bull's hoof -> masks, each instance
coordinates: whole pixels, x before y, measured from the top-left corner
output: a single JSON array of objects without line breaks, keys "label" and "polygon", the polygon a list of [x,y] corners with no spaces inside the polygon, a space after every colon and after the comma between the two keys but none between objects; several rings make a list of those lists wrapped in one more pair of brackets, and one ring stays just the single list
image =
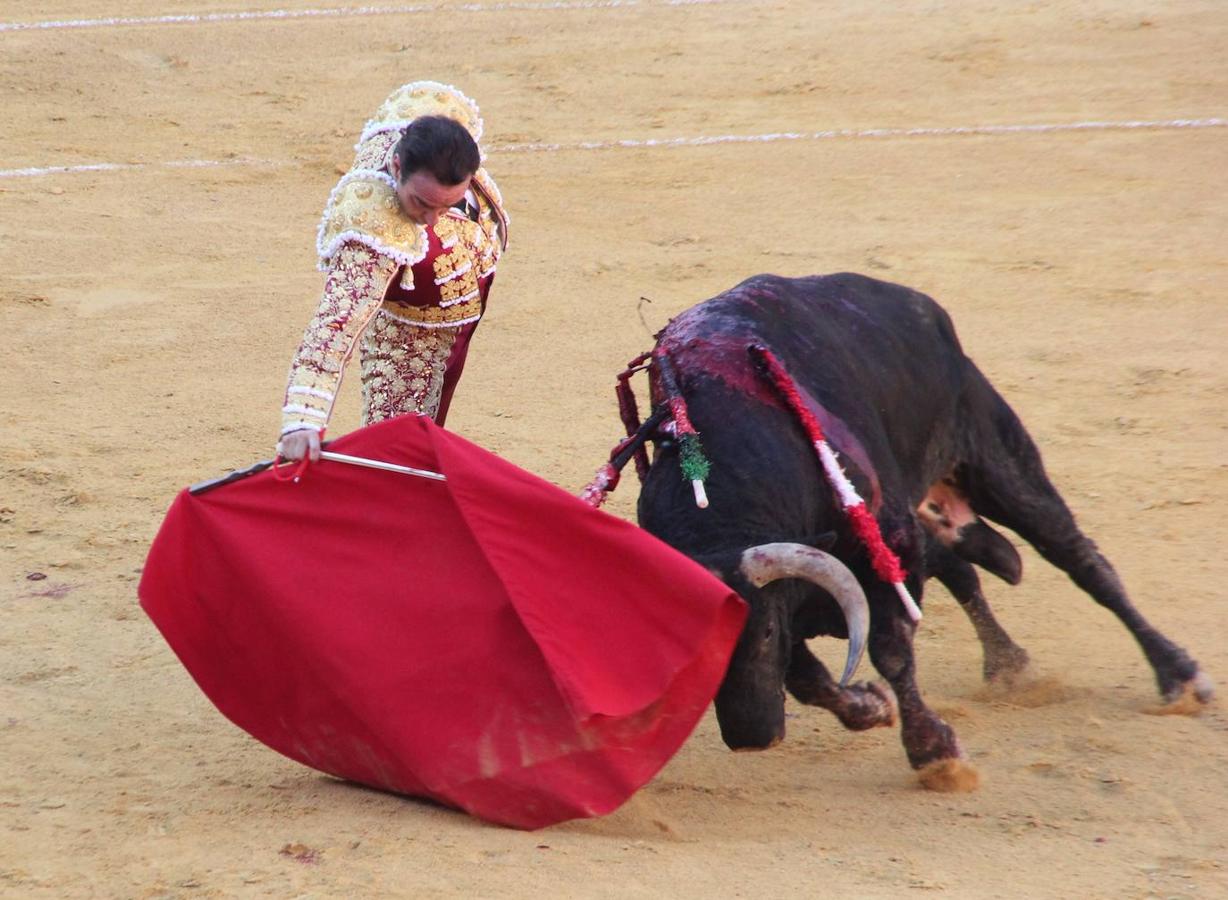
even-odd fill
[{"label": "bull's hoof", "polygon": [[881,721],[877,724],[882,727],[894,727],[898,720],[899,706],[895,693],[888,683],[881,681],[876,681],[867,684],[868,689],[882,698],[885,704]]},{"label": "bull's hoof", "polygon": [[891,727],[896,724],[898,716],[898,705],[894,692],[886,682],[877,681],[852,685],[843,692],[845,703],[838,713],[838,717],[846,729],[854,731],[861,731],[879,727]]},{"label": "bull's hoof", "polygon": [[1164,705],[1147,710],[1151,715],[1199,715],[1214,698],[1214,684],[1206,674],[1199,670],[1194,677],[1181,684],[1176,688],[1166,693]]},{"label": "bull's hoof", "polygon": [[917,771],[920,782],[926,789],[947,793],[969,793],[977,790],[980,785],[980,776],[978,770],[965,760],[960,758],[946,758],[926,764]]},{"label": "bull's hoof", "polygon": [[1008,645],[986,647],[983,669],[984,682],[1010,687],[1023,681],[1028,671],[1030,660],[1026,650],[1010,642]]}]

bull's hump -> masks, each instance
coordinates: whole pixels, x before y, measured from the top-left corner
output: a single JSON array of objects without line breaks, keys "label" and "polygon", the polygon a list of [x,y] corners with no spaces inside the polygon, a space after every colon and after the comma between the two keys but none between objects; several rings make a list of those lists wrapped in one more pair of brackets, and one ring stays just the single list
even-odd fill
[{"label": "bull's hump", "polygon": [[801,279],[792,279],[769,274],[761,274],[749,278],[720,295],[691,307],[672,320],[661,333],[661,338],[675,345],[683,345],[697,341],[710,341],[736,337],[746,343],[762,340],[760,324],[779,319],[783,304],[798,293],[797,288]]},{"label": "bull's hump", "polygon": [[895,307],[897,313],[906,316],[929,312],[936,304],[927,296],[904,286],[852,272],[789,278],[766,273],[753,276],[715,297],[691,307],[671,322],[665,331],[670,331],[675,323],[708,321],[716,317],[749,323],[765,314],[778,315],[782,309],[822,311],[827,316],[860,316],[885,306]]},{"label": "bull's hump", "polygon": [[[809,351],[818,351],[824,335],[836,320],[848,320],[858,291],[843,289],[839,283],[846,275],[789,278],[771,274],[754,275],[722,294],[687,309],[668,323],[658,336],[660,346],[673,357],[683,372],[704,372],[749,395],[770,403],[776,399],[753,369],[747,348],[757,343],[780,352],[784,330],[788,333],[786,343],[801,340]],[[863,277],[848,274],[850,280]]]}]

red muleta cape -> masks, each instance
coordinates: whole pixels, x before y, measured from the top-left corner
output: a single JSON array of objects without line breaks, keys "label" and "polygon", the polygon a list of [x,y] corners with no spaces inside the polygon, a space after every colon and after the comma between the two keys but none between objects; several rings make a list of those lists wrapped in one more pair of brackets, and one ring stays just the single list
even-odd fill
[{"label": "red muleta cape", "polygon": [[141,604],[206,695],[234,723],[282,754],[326,773],[390,791],[431,798],[503,825],[529,829],[614,810],[655,774],[685,741],[717,690],[746,616],[745,603],[707,571],[635,526],[617,519],[416,415],[372,425],[332,442],[328,449],[444,473],[447,483],[331,462],[312,464],[299,483],[278,481],[271,470],[197,495],[180,493],[151,548],[139,589]]}]

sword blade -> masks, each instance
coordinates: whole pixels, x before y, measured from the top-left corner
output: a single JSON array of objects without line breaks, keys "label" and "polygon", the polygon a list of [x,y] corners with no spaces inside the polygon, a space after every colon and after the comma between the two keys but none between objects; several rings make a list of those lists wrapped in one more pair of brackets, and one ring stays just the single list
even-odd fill
[{"label": "sword blade", "polygon": [[447,481],[446,475],[427,470],[419,469],[367,458],[348,455],[331,451],[322,451],[320,455],[322,459],[342,463],[404,474],[440,481]]}]

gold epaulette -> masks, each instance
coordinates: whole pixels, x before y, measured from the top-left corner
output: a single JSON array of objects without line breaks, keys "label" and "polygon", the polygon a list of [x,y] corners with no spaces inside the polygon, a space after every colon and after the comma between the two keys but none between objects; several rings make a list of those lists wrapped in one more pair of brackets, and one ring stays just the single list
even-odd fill
[{"label": "gold epaulette", "polygon": [[322,269],[344,242],[352,240],[362,243],[402,264],[411,266],[425,258],[428,246],[425,228],[412,220],[402,212],[392,177],[385,172],[365,169],[352,170],[340,180],[330,195],[318,231],[317,248]]},{"label": "gold epaulette", "polygon": [[418,81],[403,85],[391,94],[364,127],[359,143],[363,143],[378,133],[389,131],[400,131],[414,119],[428,115],[441,115],[458,121],[467,129],[476,141],[481,141],[483,125],[476,103],[453,86],[431,81]]}]

